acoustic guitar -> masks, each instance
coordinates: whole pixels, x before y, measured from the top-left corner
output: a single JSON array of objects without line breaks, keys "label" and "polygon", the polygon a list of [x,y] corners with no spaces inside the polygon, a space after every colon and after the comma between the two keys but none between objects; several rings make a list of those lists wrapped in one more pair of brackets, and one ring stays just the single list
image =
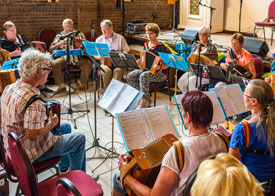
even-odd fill
[{"label": "acoustic guitar", "polygon": [[[156,74],[161,73],[164,67],[164,65],[160,57],[154,53],[150,51],[146,50],[142,51],[140,51],[140,67],[141,69],[145,69],[150,70],[150,71],[152,74]],[[155,64],[161,66],[160,69],[156,70],[154,67]]]}]

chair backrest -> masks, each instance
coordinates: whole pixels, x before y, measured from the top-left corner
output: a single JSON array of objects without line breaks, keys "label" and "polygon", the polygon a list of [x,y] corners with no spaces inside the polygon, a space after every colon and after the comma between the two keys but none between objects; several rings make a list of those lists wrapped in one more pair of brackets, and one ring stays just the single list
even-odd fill
[{"label": "chair backrest", "polygon": [[21,188],[23,192],[26,196],[38,196],[38,190],[37,181],[33,167],[22,145],[17,136],[14,132],[10,132],[8,136],[8,142],[13,168],[19,182]]},{"label": "chair backrest", "polygon": [[275,19],[275,1],[272,1],[269,6],[268,13],[268,18],[271,19]]},{"label": "chair backrest", "polygon": [[9,51],[5,50],[6,49],[1,49],[0,52],[0,63],[1,67],[4,63],[4,62],[9,60]]},{"label": "chair backrest", "polygon": [[38,34],[38,41],[42,41],[46,43],[47,47],[48,52],[49,50],[49,48],[54,39],[56,35],[57,34],[55,30],[46,28],[42,28]]},{"label": "chair backrest", "polygon": [[259,58],[261,57],[253,57],[254,61],[255,69],[256,73],[256,77],[257,79],[261,79],[261,78],[263,71],[263,64],[261,59]]}]

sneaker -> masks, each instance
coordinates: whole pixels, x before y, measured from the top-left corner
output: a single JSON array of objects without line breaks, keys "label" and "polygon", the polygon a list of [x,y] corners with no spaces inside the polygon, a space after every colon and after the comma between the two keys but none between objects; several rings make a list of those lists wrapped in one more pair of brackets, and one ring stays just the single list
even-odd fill
[{"label": "sneaker", "polygon": [[53,95],[56,95],[60,93],[66,92],[66,87],[58,87],[53,93]]},{"label": "sneaker", "polygon": [[99,180],[99,176],[93,173],[92,172],[89,176],[96,182]]},{"label": "sneaker", "polygon": [[66,174],[66,173],[70,172],[70,168],[67,168],[65,171],[61,170],[60,170],[59,174],[60,172],[60,175]]},{"label": "sneaker", "polygon": [[46,87],[42,89],[39,90],[42,92],[49,93],[53,93],[54,91],[53,90]]}]

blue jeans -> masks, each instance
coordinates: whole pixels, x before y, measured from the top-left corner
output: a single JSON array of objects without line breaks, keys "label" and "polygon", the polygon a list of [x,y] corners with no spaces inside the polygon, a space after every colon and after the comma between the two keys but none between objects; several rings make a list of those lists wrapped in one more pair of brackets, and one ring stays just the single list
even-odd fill
[{"label": "blue jeans", "polygon": [[119,179],[120,175],[120,171],[118,170],[117,170],[113,177],[113,188],[117,193],[125,195],[123,194],[127,194],[126,193],[123,189],[122,187]]},{"label": "blue jeans", "polygon": [[[60,125],[60,127],[56,129],[54,129],[51,131],[53,135],[63,135],[71,133],[71,127],[69,123],[65,122],[61,122]],[[64,171],[66,171],[68,169],[70,165],[69,158],[68,154],[65,154],[61,156],[61,159],[58,165],[59,170]]]},{"label": "blue jeans", "polygon": [[36,164],[47,160],[54,157],[59,156],[67,155],[67,156],[69,160],[66,164],[66,159],[65,157],[65,162],[61,163],[62,168],[63,166],[69,168],[70,167],[71,171],[76,170],[81,170],[85,172],[86,172],[86,162],[85,141],[86,143],[85,137],[82,133],[76,132],[59,136],[58,139],[54,145],[46,152],[36,159],[32,164]]}]

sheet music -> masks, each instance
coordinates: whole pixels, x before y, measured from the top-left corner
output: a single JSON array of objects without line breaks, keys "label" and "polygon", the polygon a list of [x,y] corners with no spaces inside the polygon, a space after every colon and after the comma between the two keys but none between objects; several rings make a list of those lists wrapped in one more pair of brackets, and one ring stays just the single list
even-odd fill
[{"label": "sheet music", "polygon": [[211,91],[215,91],[217,94],[221,102],[223,109],[224,110],[227,117],[230,117],[235,115],[236,114],[233,106],[230,99],[229,95],[227,93],[226,88],[225,90],[224,86],[220,86],[222,87],[219,87],[215,88],[209,90]]},{"label": "sheet music", "polygon": [[205,94],[209,97],[212,102],[213,106],[213,118],[211,124],[216,124],[221,123],[225,121],[225,116],[223,112],[222,107],[215,92],[214,91],[210,91],[208,92],[204,92],[204,94]]},{"label": "sheet music", "polygon": [[245,106],[244,100],[242,96],[242,92],[240,87],[239,84],[231,84],[233,85],[228,85],[224,86],[230,98],[236,114],[239,114],[248,111],[246,107]]},{"label": "sheet music", "polygon": [[176,128],[175,127],[174,123],[172,121],[171,117],[168,112],[169,112],[167,108],[163,105],[164,106],[160,106],[152,108],[148,108],[144,109],[144,113],[150,128],[154,137],[154,139],[157,139],[165,135],[170,133],[176,136],[180,136],[179,135]]},{"label": "sheet music", "polygon": [[103,96],[98,103],[98,105],[102,108],[107,110],[108,106],[111,105],[112,102],[121,90],[125,84],[115,79],[112,79],[112,80],[103,95]]},{"label": "sheet music", "polygon": [[148,144],[152,142],[153,140],[151,133],[144,115],[142,110],[132,110],[134,111],[125,112],[116,114],[116,117],[119,123],[121,134],[125,143],[127,150],[133,150],[131,149],[141,148]]},{"label": "sheet music", "polygon": [[109,112],[113,115],[114,115],[117,113],[123,112],[126,111],[126,110],[136,97],[139,93],[140,92],[136,89],[130,86],[131,85],[124,84],[123,88],[120,91],[108,107],[107,110]]}]

